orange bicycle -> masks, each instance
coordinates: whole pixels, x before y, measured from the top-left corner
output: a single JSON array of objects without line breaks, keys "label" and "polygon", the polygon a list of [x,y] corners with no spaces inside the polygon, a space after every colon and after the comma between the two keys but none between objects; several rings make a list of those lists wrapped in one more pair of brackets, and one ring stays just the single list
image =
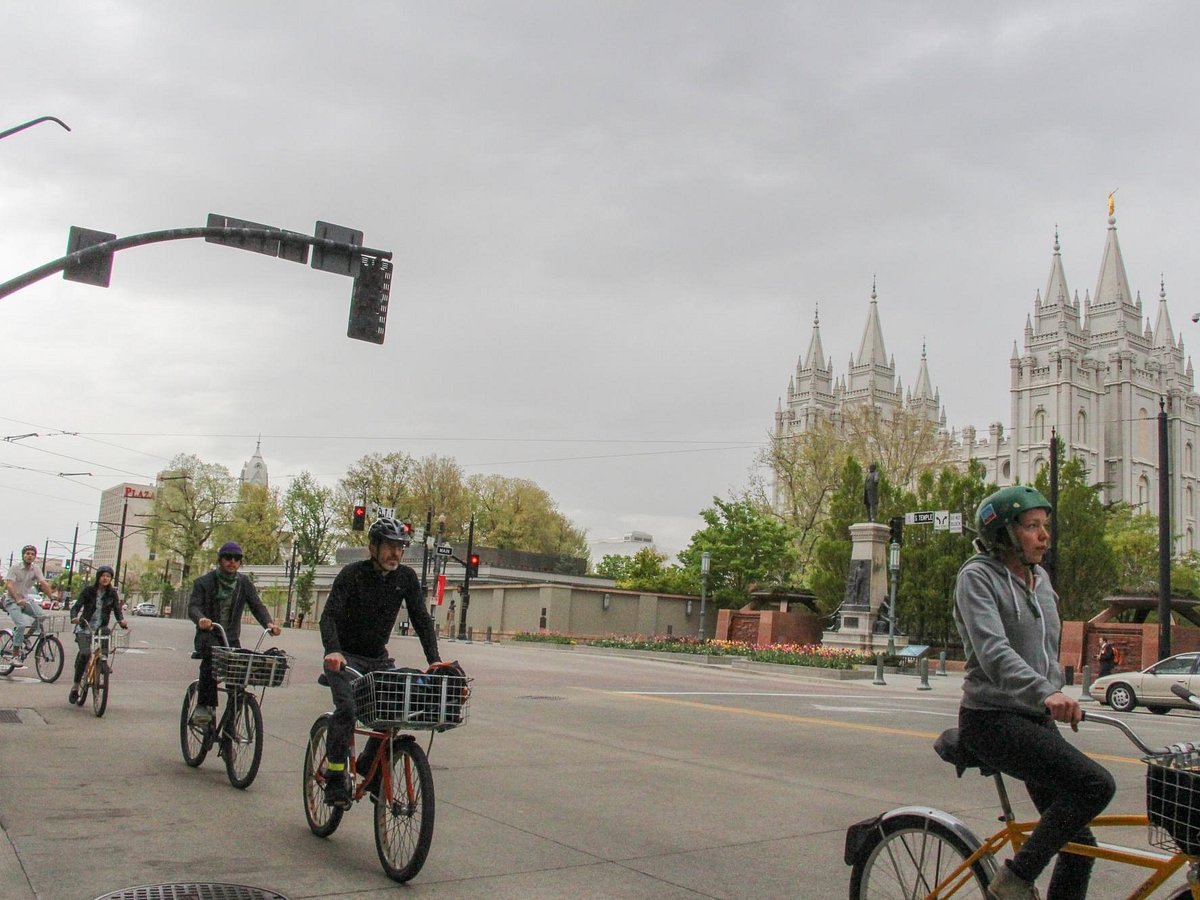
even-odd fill
[{"label": "orange bicycle", "polygon": [[[457,675],[423,673],[412,670],[381,670],[363,675],[350,667],[346,669],[357,677],[352,685],[357,719],[362,726],[354,728],[349,752],[352,799],[356,802],[369,795],[373,803],[376,851],[386,875],[399,882],[407,882],[420,871],[428,855],[433,836],[435,803],[433,778],[427,755],[435,733],[465,724],[470,693],[467,677]],[[331,836],[340,824],[345,810],[324,803],[327,733],[333,713],[325,713],[313,723],[305,754],[303,773],[303,802],[310,831],[321,837]],[[364,770],[358,768],[353,740],[358,736],[377,739],[378,748]],[[429,730],[429,745],[424,749],[407,730]]]}]

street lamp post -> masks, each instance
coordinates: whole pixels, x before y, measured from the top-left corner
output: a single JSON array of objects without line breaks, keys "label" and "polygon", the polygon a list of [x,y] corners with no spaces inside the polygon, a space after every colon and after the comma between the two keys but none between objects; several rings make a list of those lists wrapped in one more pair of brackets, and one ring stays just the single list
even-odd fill
[{"label": "street lamp post", "polygon": [[891,575],[890,584],[890,592],[888,624],[889,629],[888,636],[888,656],[895,656],[896,601],[898,575],[900,566],[900,544],[894,541],[889,545],[889,567]]},{"label": "street lamp post", "polygon": [[699,621],[699,636],[701,640],[705,640],[705,619],[706,597],[706,588],[710,567],[711,554],[707,551],[701,553],[701,597]]}]

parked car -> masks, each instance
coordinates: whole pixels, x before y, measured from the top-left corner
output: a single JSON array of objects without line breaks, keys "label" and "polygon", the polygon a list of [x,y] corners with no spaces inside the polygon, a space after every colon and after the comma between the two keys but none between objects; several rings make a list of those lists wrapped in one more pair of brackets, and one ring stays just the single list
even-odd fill
[{"label": "parked car", "polygon": [[1192,708],[1190,704],[1171,692],[1171,686],[1177,683],[1185,685],[1192,693],[1200,693],[1200,674],[1197,670],[1200,663],[1200,652],[1189,652],[1176,655],[1160,661],[1139,672],[1118,672],[1096,679],[1089,688],[1091,698],[1120,711],[1130,711],[1141,705],[1157,714],[1164,714],[1172,708]]},{"label": "parked car", "polygon": [[156,617],[158,614],[158,608],[154,603],[144,602],[137,605],[134,610],[134,614],[138,616],[149,616]]}]

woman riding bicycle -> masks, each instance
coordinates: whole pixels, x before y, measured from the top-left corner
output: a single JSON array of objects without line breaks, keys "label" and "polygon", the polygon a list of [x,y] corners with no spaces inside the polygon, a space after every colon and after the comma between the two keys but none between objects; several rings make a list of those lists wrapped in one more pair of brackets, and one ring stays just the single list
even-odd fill
[{"label": "woman riding bicycle", "polygon": [[92,633],[108,626],[110,616],[114,615],[121,628],[128,629],[128,624],[124,618],[118,593],[113,586],[114,571],[108,564],[98,567],[94,583],[85,587],[70,611],[71,622],[76,625],[74,632],[78,647],[73,682],[69,695],[69,703],[78,703],[82,677],[92,650]]},{"label": "woman riding bicycle", "polygon": [[[1004,866],[989,888],[989,895],[1000,900],[1036,897],[1033,883],[1067,841],[1096,845],[1087,823],[1107,806],[1116,788],[1111,774],[1060,736],[1056,721],[1076,727],[1083,716],[1078,703],[1061,692],[1066,679],[1057,661],[1061,627],[1056,596],[1041,562],[1049,547],[1048,518],[1053,508],[1041,493],[1026,485],[999,489],[983,501],[976,514],[977,553],[959,569],[955,591],[955,621],[966,651],[966,670],[959,719],[961,741],[986,765],[1023,781],[1042,818],[1028,840]],[[1055,867],[1048,893],[1050,900],[1086,897],[1093,859],[1063,853]]]}]

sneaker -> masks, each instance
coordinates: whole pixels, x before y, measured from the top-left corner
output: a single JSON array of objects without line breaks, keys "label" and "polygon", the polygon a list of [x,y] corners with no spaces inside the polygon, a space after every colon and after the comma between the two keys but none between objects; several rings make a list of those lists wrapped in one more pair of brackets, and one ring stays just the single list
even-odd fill
[{"label": "sneaker", "polygon": [[1033,885],[1021,878],[1017,874],[1008,864],[1000,865],[997,877],[993,879],[987,890],[987,895],[990,900],[1040,900],[1040,894]]},{"label": "sneaker", "polygon": [[201,727],[208,726],[212,721],[214,717],[215,711],[213,707],[204,705],[198,705],[192,715],[191,720],[191,724]]},{"label": "sneaker", "polygon": [[69,693],[69,703],[77,705],[79,696],[79,685],[73,685]]},{"label": "sneaker", "polygon": [[324,800],[327,805],[344,810],[352,808],[353,801],[346,784],[345,773],[335,773],[326,771],[324,792]]},{"label": "sneaker", "polygon": [[11,658],[11,665],[13,669],[25,669],[26,667],[23,656],[15,656]]}]

